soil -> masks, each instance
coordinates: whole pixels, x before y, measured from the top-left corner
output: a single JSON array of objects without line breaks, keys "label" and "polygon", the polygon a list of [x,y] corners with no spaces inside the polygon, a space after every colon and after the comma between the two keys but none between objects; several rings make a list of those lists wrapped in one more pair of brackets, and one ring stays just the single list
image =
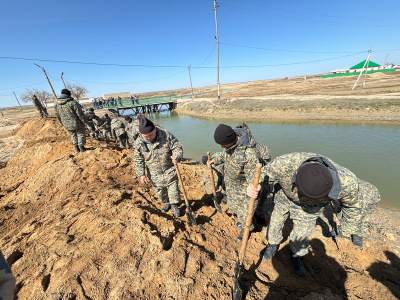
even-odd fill
[{"label": "soil", "polygon": [[[20,149],[6,158],[0,172],[0,247],[16,278],[15,299],[219,299],[231,299],[234,269],[240,244],[235,241],[239,231],[235,226],[237,219],[224,205],[222,214],[217,212],[213,206],[208,168],[196,162],[185,160],[179,165],[185,189],[199,226],[188,223],[183,202],[180,208],[183,217],[174,218],[171,212],[163,213],[152,186],[140,184],[135,174],[133,150],[122,150],[115,144],[107,148],[102,141],[94,141],[89,136],[87,145],[95,150],[75,154],[67,133],[54,118],[43,120],[37,117],[19,125],[0,139],[3,143]],[[318,226],[311,237],[310,252],[303,260],[307,270],[307,276],[301,277],[294,274],[289,258],[288,235],[292,224],[288,223],[284,227],[285,240],[277,254],[269,261],[262,261],[257,254],[267,244],[263,228],[258,228],[251,234],[240,279],[245,299],[392,299],[400,298],[399,212],[379,208],[372,217],[363,250],[356,249],[347,239],[337,239],[338,246],[326,236],[325,226]]]},{"label": "soil", "polygon": [[[215,86],[196,88],[194,101],[190,98],[179,99],[178,111],[185,114],[222,119],[260,119],[272,121],[277,120],[317,120],[383,122],[400,123],[400,71],[389,73],[376,73],[367,76],[366,85],[361,89],[361,82],[355,90],[351,90],[357,76],[325,78],[311,76],[227,84],[221,85],[221,99],[217,99]],[[190,91],[186,90],[169,91],[182,96]]]}]

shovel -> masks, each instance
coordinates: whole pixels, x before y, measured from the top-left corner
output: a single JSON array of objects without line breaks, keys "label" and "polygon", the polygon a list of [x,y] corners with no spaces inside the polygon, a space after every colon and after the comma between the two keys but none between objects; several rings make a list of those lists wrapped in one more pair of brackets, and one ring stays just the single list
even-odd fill
[{"label": "shovel", "polygon": [[330,202],[330,206],[332,211],[333,217],[333,219],[336,225],[335,234],[339,236],[342,236],[342,232],[341,223],[339,219],[337,218],[337,214],[335,212],[334,208],[332,204],[332,202]]},{"label": "shovel", "polygon": [[[217,201],[216,191],[214,177],[213,173],[213,169],[211,167],[210,169],[211,179],[213,190],[213,195],[212,199],[214,203],[214,205],[218,212],[222,213],[222,209],[220,205]],[[208,150],[207,154],[208,158],[208,162],[212,161],[211,160],[210,152]]]},{"label": "shovel", "polygon": [[197,223],[194,215],[187,199],[186,193],[181,177],[178,166],[178,164],[175,164],[175,166],[177,173],[179,182],[181,186],[184,197],[185,202],[186,206],[186,215],[189,222],[194,225],[197,225]]},{"label": "shovel", "polygon": [[[239,280],[240,274],[243,268],[243,265],[245,253],[249,236],[253,213],[255,202],[255,198],[251,198],[249,204],[247,216],[244,231],[241,247],[239,253],[239,257],[235,267],[234,273],[234,284],[232,292],[232,300],[241,300],[242,298],[243,291],[240,285]],[[256,169],[253,184],[254,187],[257,188],[259,181],[260,174],[262,165],[258,162]]]}]

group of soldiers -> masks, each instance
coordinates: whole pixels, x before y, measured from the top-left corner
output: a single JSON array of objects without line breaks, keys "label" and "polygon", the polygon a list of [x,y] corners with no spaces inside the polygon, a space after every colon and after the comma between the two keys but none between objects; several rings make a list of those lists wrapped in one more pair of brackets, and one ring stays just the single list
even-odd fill
[{"label": "group of soldiers", "polygon": [[[326,207],[335,207],[335,222],[341,224],[342,232],[337,236],[350,239],[356,248],[363,248],[363,237],[366,233],[368,217],[375,208],[380,200],[379,192],[375,186],[356,177],[354,173],[324,156],[309,152],[298,152],[282,155],[271,160],[270,151],[265,145],[257,143],[246,123],[241,123],[235,128],[222,124],[218,125],[214,133],[214,141],[224,149],[212,155],[210,162],[203,156],[203,163],[215,170],[218,176],[216,189],[221,189],[224,194],[221,204],[226,205],[237,217],[238,221],[236,225],[240,230],[236,241],[242,242],[250,198],[256,199],[250,231],[258,224],[266,227],[267,246],[259,252],[263,260],[269,260],[278,250],[283,239],[282,229],[285,222],[289,217],[293,222],[293,229],[289,237],[290,258],[296,273],[304,276],[306,271],[300,258],[308,253],[309,239],[315,228],[317,219]],[[175,217],[181,216],[179,208],[180,198],[176,165],[183,158],[183,148],[175,136],[161,126],[140,115],[137,120],[125,116],[126,125],[118,118],[112,119],[106,115],[102,118],[96,116],[93,110],[84,113],[81,106],[73,100],[68,90],[64,89],[55,106],[56,116],[70,133],[72,142],[78,151],[85,151],[85,123],[95,139],[99,130],[107,142],[107,134],[114,133],[123,147],[129,148],[129,141],[126,133],[130,134],[134,142],[135,171],[142,184],[151,182],[161,202],[165,204],[161,211],[165,213],[171,210]],[[256,165],[262,163],[261,174],[258,187],[253,187]],[[269,225],[265,222],[269,215]]]}]

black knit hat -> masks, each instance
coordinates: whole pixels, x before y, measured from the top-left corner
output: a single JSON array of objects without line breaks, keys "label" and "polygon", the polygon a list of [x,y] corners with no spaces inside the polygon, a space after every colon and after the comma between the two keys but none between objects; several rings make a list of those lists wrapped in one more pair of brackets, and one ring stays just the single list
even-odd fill
[{"label": "black knit hat", "polygon": [[296,180],[296,184],[298,191],[299,197],[303,196],[310,199],[316,199],[325,198],[329,193],[333,185],[333,180],[332,176],[327,168],[323,164],[317,163],[309,163],[300,167],[297,171]]},{"label": "black knit hat", "polygon": [[202,156],[202,162],[205,166],[207,164],[208,160],[208,156]]},{"label": "black knit hat", "polygon": [[133,119],[129,116],[124,116],[124,118],[127,122],[128,121]]},{"label": "black knit hat", "polygon": [[139,121],[139,132],[143,134],[147,134],[151,132],[155,129],[155,127],[152,121],[148,120],[147,118],[142,115],[141,115],[138,117]]},{"label": "black knit hat", "polygon": [[224,124],[219,124],[216,129],[214,134],[214,138],[216,143],[222,145],[227,145],[232,143],[236,141],[237,137],[236,133],[234,131],[231,127]]},{"label": "black knit hat", "polygon": [[89,108],[89,111],[94,112],[94,108]]},{"label": "black knit hat", "polygon": [[67,89],[63,89],[61,92],[61,94],[62,94],[66,95],[71,96],[71,92]]}]

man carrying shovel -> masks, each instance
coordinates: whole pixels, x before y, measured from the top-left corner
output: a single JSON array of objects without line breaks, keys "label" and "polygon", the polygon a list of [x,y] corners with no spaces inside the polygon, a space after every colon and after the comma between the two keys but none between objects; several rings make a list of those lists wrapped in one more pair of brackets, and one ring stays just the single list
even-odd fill
[{"label": "man carrying shovel", "polygon": [[[264,260],[269,260],[277,251],[282,240],[282,228],[289,215],[293,222],[293,229],[290,235],[289,244],[291,250],[290,257],[296,273],[305,277],[306,271],[300,258],[308,253],[309,237],[314,231],[317,219],[326,205],[330,205],[331,200],[336,206],[341,208],[343,213],[342,222],[342,234],[337,237],[346,237],[352,240],[355,247],[362,249],[363,245],[363,236],[366,232],[368,216],[375,208],[380,200],[379,192],[376,187],[369,183],[357,178],[355,174],[326,157],[313,153],[302,152],[286,154],[278,157],[262,168],[259,182],[266,180],[274,184],[274,199],[275,205],[271,217],[267,234],[268,246],[259,253]],[[249,185],[246,194],[251,197],[257,197],[259,188]]]},{"label": "man carrying shovel", "polygon": [[[139,130],[140,134],[135,141],[134,146],[135,171],[142,184],[151,182],[161,202],[166,204],[161,211],[165,213],[172,209],[173,214],[176,218],[180,216],[180,211],[178,207],[180,200],[180,194],[178,184],[177,172],[175,166],[183,156],[183,151],[182,146],[174,135],[167,131],[157,127],[149,120],[142,115],[138,116],[139,124]],[[149,170],[146,175],[145,169]]]}]

